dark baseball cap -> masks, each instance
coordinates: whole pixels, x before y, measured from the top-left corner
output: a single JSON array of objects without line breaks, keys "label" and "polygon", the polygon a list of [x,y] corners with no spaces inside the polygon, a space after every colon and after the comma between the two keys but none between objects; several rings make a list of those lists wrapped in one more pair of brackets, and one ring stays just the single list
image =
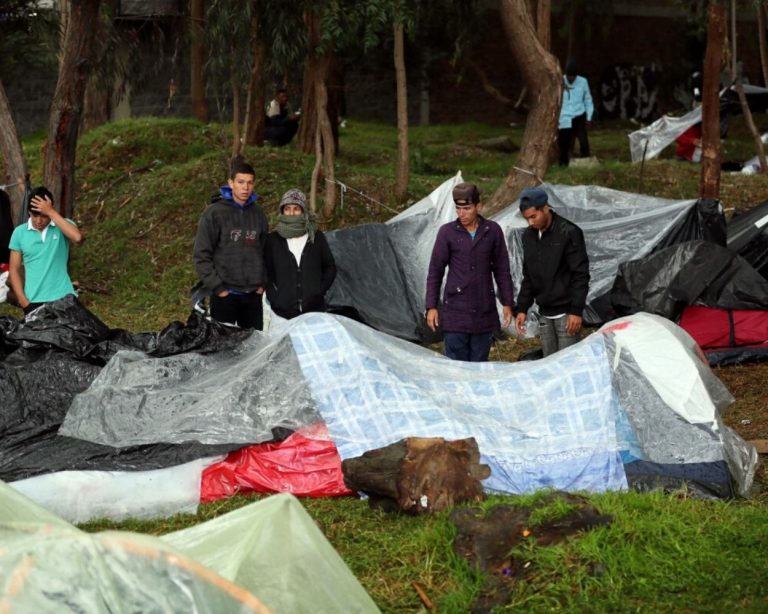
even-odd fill
[{"label": "dark baseball cap", "polygon": [[533,188],[527,188],[523,190],[520,196],[520,211],[533,207],[540,208],[548,204],[548,194],[541,188],[535,187]]},{"label": "dark baseball cap", "polygon": [[464,201],[470,203],[480,203],[480,191],[475,184],[467,182],[463,182],[456,185],[453,189],[452,195],[454,202],[459,201]]}]

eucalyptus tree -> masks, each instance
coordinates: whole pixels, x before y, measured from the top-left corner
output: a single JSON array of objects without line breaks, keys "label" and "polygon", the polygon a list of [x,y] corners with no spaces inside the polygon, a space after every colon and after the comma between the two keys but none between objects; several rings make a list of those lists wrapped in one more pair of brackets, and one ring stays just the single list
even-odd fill
[{"label": "eucalyptus tree", "polygon": [[549,150],[556,131],[562,95],[562,73],[558,61],[539,41],[530,10],[528,0],[500,0],[501,16],[508,42],[516,63],[522,73],[532,104],[527,119],[519,155],[505,180],[491,197],[487,211],[491,214],[505,207],[515,200],[523,189],[543,180],[549,164]]},{"label": "eucalyptus tree", "polygon": [[61,11],[66,12],[66,26],[62,30],[58,79],[52,99],[43,168],[43,181],[54,196],[54,201],[63,215],[71,216],[74,209],[76,147],[85,92],[92,66],[97,41],[96,34],[98,30],[100,0],[70,0],[59,3]]}]

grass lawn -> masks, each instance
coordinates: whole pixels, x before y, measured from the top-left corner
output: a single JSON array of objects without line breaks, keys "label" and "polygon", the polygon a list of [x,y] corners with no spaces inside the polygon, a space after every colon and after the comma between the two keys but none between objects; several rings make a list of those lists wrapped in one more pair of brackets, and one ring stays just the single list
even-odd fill
[{"label": "grass lawn", "polygon": [[[759,492],[748,501],[699,501],[682,492],[672,494],[609,493],[589,495],[589,501],[603,513],[613,515],[613,523],[551,546],[536,546],[534,538],[512,554],[515,560],[529,564],[513,576],[508,611],[655,612],[666,610],[691,612],[768,611],[768,496]],[[197,220],[213,192],[226,176],[227,127],[174,119],[138,119],[105,125],[82,136],[78,149],[76,218],[88,240],[73,252],[72,273],[83,289],[80,300],[110,326],[136,331],[159,330],[174,319],[185,320],[189,312],[188,291],[197,279],[190,259]],[[446,515],[416,518],[381,514],[355,498],[303,499],[304,505],[384,612],[420,612],[421,604],[412,583],[419,582],[441,612],[466,612],[484,582],[451,548],[455,530]],[[412,163],[410,186],[411,203],[459,171],[489,194],[501,183],[516,155],[481,147],[482,140],[506,135],[519,144],[523,127],[501,128],[477,124],[415,127],[410,131]],[[327,228],[384,220],[406,207],[392,202],[396,128],[349,119],[340,139],[336,178],[351,187]],[[630,163],[627,135],[635,126],[619,122],[597,125],[590,133],[592,149],[602,164],[590,169],[551,168],[545,179],[552,184],[595,185],[677,199],[697,198],[700,167],[672,160],[670,152],[642,167]],[[725,421],[748,439],[768,439],[768,363],[716,370],[737,399]],[[257,189],[270,222],[276,221],[279,196],[291,186],[308,190],[313,158],[289,148],[246,148],[245,156],[257,169]],[[225,501],[201,506],[197,515],[183,515],[153,522],[89,523],[85,529],[117,528],[160,534],[212,518],[251,501],[252,497],[238,496]],[[727,210],[747,208],[768,198],[768,177],[722,174],[721,198]],[[723,147],[723,159],[744,161],[755,154],[743,123],[737,118]],[[508,338],[494,352],[492,359],[514,360],[527,343]],[[24,142],[34,179],[40,177],[40,137]],[[494,497],[493,501],[525,505],[539,497]],[[768,476],[761,468],[757,485],[766,491]],[[12,308],[0,305],[0,314],[19,315]]]}]

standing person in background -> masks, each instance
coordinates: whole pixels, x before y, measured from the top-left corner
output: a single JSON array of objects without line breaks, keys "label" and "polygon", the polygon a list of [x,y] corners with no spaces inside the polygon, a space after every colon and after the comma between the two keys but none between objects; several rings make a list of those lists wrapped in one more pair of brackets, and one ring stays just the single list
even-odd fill
[{"label": "standing person in background", "polygon": [[9,284],[19,305],[26,315],[44,303],[52,302],[76,293],[68,273],[68,264],[70,244],[78,245],[82,243],[83,236],[73,221],[65,218],[55,209],[51,192],[46,187],[38,187],[32,191],[28,207],[29,215],[27,222],[16,227],[10,239]]},{"label": "standing person in background", "polygon": [[516,328],[522,336],[527,312],[535,300],[539,307],[539,324],[543,353],[545,357],[578,342],[582,323],[582,314],[587,298],[589,279],[589,264],[583,233],[579,227],[556,214],[549,204],[546,192],[540,188],[526,188],[520,195],[520,209],[528,225],[522,236],[523,251],[523,275],[516,313]]},{"label": "standing person in background", "polygon": [[336,276],[336,268],[333,256],[323,233],[318,230],[313,215],[306,211],[307,204],[306,195],[298,189],[290,189],[283,194],[280,203],[280,216],[276,230],[268,234],[265,253],[265,261],[268,278],[267,295],[272,311],[283,318],[289,319],[307,312],[323,311],[326,307],[325,296]]},{"label": "standing person in background", "polygon": [[580,157],[590,157],[590,150],[586,128],[591,127],[591,123],[594,112],[594,107],[587,79],[577,75],[577,69],[574,62],[569,61],[566,66],[564,77],[562,102],[559,120],[558,142],[559,148],[559,165],[568,166],[575,137],[579,140],[580,148]]},{"label": "standing person in background", "polygon": [[281,88],[276,91],[275,97],[270,103],[267,109],[265,127],[265,140],[276,146],[283,146],[288,144],[294,137],[298,129],[299,113],[292,112],[288,99],[287,89]]},{"label": "standing person in background", "polygon": [[200,217],[194,248],[194,262],[203,285],[211,294],[210,310],[212,318],[220,322],[234,324],[242,328],[263,329],[263,312],[262,297],[266,280],[263,252],[268,229],[268,224],[265,214],[257,203],[258,195],[254,193],[255,172],[252,166],[238,158],[233,161],[227,185],[220,188],[220,193],[213,198]]},{"label": "standing person in background", "polygon": [[[480,362],[487,361],[492,341],[492,333],[499,328],[494,279],[498,288],[503,309],[503,327],[509,327],[512,318],[513,292],[508,253],[503,232],[498,224],[481,216],[480,192],[473,183],[461,183],[454,187],[452,194],[457,214],[456,220],[440,227],[436,238],[428,270],[426,294],[426,319],[428,325],[434,332],[440,324],[444,332],[445,356],[457,360]],[[438,300],[446,265],[448,270],[444,293],[442,311],[438,311]]]}]

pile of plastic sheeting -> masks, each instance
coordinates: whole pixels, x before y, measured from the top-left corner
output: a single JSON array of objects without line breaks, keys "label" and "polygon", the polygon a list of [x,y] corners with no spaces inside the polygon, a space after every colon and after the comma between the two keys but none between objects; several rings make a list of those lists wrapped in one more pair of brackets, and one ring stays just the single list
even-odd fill
[{"label": "pile of plastic sheeting", "polygon": [[[456,438],[474,437],[493,475],[483,484],[490,492],[525,493],[548,487],[572,491],[600,491],[685,483],[706,496],[747,495],[758,459],[753,449],[721,423],[721,412],[733,401],[727,391],[697,355],[694,343],[681,329],[659,317],[642,314],[615,321],[571,348],[534,363],[466,363],[450,360],[429,350],[379,332],[349,319],[325,314],[307,314],[286,323],[279,331],[244,341],[237,352],[221,356],[227,372],[253,378],[257,389],[264,378],[290,371],[290,365],[299,365],[301,382],[286,378],[285,396],[265,425],[285,426],[285,407],[310,402],[328,430],[300,422],[315,419],[314,413],[295,413],[292,425],[306,440],[333,441],[342,460],[411,436]],[[198,438],[213,443],[244,441],[242,411],[249,401],[232,397],[228,380],[218,376],[181,379],[165,361],[152,382],[147,379],[157,358],[132,356],[126,373],[116,367],[126,363],[119,352],[95,386],[73,404],[61,429],[71,438],[86,438],[99,445],[120,445],[119,433],[152,446],[173,438],[176,429],[192,438],[197,424]],[[158,391],[164,408],[173,421],[159,420],[155,411],[143,411]],[[193,356],[178,369],[196,373],[190,362],[205,361],[206,368],[216,371],[212,357]],[[205,413],[189,399],[196,394],[206,398]],[[257,439],[266,432],[256,428],[250,436]],[[146,375],[140,378],[130,375],[133,368]],[[133,491],[129,498],[140,498],[144,493]],[[266,361],[270,370],[257,368]]]},{"label": "pile of plastic sheeting", "polygon": [[[431,340],[431,334],[424,324],[426,276],[434,240],[440,226],[455,219],[455,208],[451,195],[453,186],[462,181],[461,174],[457,174],[426,197],[384,224],[368,224],[331,232],[327,236],[337,264],[338,275],[327,296],[330,304],[354,307],[366,323],[381,331],[409,340]],[[590,287],[584,317],[589,324],[603,323],[612,317],[608,295],[615,279],[619,264],[642,257],[668,245],[694,239],[713,240],[711,234],[720,230],[724,241],[725,223],[718,203],[698,203],[694,200],[676,201],[618,191],[596,186],[567,186],[543,184],[552,205],[558,213],[579,225],[584,232],[590,263]],[[490,218],[500,224],[506,235],[515,287],[518,291],[522,280],[522,246],[520,236],[526,225],[516,202]]]},{"label": "pile of plastic sheeting", "polygon": [[36,505],[0,481],[0,610],[14,612],[102,611],[239,613],[244,612],[376,612],[380,611],[298,501],[290,495],[276,495],[201,524],[160,537],[113,531],[92,534],[84,532]]},{"label": "pile of plastic sheeting", "polygon": [[679,136],[694,124],[701,122],[703,109],[699,106],[680,117],[664,116],[647,126],[632,132],[629,136],[631,158],[632,162],[639,162],[645,159],[652,159],[656,157]]}]

